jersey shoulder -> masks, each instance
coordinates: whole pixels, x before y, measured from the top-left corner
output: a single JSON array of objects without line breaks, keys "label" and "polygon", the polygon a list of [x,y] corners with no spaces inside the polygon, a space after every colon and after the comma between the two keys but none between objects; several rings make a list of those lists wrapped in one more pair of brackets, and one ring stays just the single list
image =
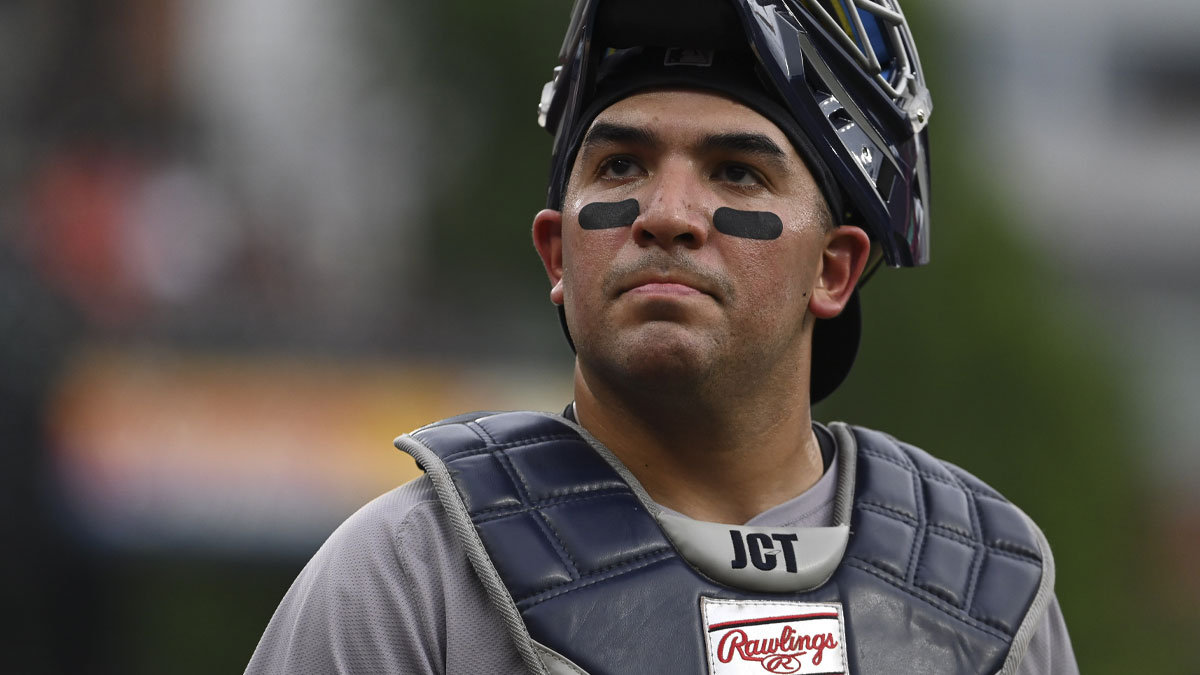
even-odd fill
[{"label": "jersey shoulder", "polygon": [[428,477],[422,476],[380,496],[359,509],[336,529],[300,573],[273,616],[248,667],[246,673],[397,672],[431,674],[459,672],[521,673],[520,661],[463,552]]}]

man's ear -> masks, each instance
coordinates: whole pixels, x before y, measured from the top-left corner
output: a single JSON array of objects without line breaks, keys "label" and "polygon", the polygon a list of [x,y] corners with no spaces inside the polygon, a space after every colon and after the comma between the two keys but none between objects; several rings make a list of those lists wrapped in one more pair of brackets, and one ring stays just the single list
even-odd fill
[{"label": "man's ear", "polygon": [[534,245],[543,263],[552,286],[549,297],[554,304],[561,306],[564,302],[564,293],[562,281],[564,270],[562,236],[562,213],[556,210],[544,209],[534,216],[532,231]]},{"label": "man's ear", "polygon": [[821,266],[808,307],[815,317],[823,319],[833,318],[839,314],[849,300],[864,270],[870,254],[870,243],[868,235],[861,228],[843,225],[826,233]]}]

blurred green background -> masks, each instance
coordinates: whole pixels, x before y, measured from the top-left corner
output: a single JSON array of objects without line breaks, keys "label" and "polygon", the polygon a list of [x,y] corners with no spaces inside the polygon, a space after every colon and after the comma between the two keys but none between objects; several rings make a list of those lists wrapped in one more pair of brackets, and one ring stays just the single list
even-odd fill
[{"label": "blurred green background", "polygon": [[[40,3],[0,2],[0,390],[4,554],[1,571],[6,673],[240,673],[283,592],[326,535],[358,506],[414,474],[389,440],[417,425],[470,408],[559,407],[569,399],[570,361],[527,230],[543,199],[550,138],[533,121],[541,85],[550,76],[570,8],[567,0],[518,0],[506,3],[279,0],[49,0]],[[1200,579],[1194,570],[1200,532],[1196,427],[1200,385],[1194,342],[1200,300],[1194,191],[1185,184],[1200,137],[1200,27],[1193,2],[1162,2],[1152,11],[1062,4],[905,2],[934,96],[933,264],[921,270],[881,270],[866,288],[864,345],[851,379],[816,415],[880,427],[965,467],[1002,491],[1039,521],[1055,549],[1061,602],[1083,673],[1200,673]]]}]

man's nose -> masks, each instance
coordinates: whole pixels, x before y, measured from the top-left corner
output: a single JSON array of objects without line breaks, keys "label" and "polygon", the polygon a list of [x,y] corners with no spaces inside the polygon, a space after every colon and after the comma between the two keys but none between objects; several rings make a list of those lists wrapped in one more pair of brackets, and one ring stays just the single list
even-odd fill
[{"label": "man's nose", "polygon": [[652,192],[646,200],[641,213],[632,225],[632,237],[638,245],[668,248],[678,245],[697,249],[706,242],[709,229],[708,217],[702,206],[702,190],[697,179],[686,166],[664,166],[651,183]]}]

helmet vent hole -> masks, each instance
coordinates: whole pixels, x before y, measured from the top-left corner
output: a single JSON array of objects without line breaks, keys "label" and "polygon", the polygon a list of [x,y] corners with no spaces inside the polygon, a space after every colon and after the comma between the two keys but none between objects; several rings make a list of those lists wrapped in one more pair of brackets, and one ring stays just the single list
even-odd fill
[{"label": "helmet vent hole", "polygon": [[828,118],[832,124],[838,131],[842,131],[854,125],[854,120],[844,108],[839,108],[828,115]]}]

